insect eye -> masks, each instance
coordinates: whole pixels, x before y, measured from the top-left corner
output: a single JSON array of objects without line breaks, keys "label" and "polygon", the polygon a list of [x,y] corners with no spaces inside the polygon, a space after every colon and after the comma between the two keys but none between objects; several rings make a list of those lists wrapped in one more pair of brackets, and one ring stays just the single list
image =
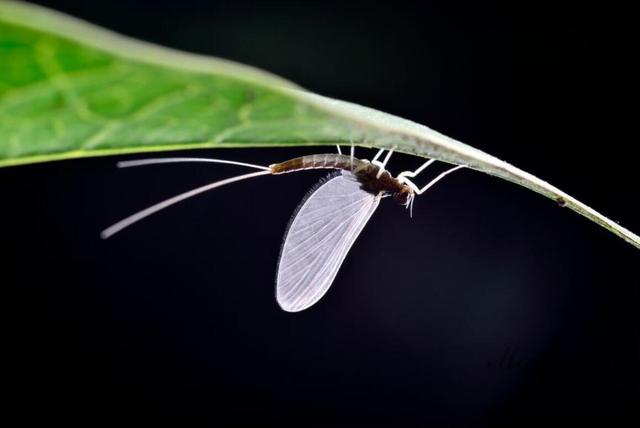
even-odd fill
[{"label": "insect eye", "polygon": [[398,203],[403,205],[407,203],[408,202],[409,194],[406,192],[396,192],[393,196],[394,196],[394,198]]}]

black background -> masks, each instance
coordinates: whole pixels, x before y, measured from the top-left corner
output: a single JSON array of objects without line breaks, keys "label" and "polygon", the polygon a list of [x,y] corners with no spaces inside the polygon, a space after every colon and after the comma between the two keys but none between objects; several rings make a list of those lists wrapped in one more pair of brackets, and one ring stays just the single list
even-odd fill
[{"label": "black background", "polygon": [[[323,173],[311,172],[239,183],[182,203],[105,242],[98,239],[99,230],[140,208],[203,183],[246,172],[234,166],[180,165],[118,170],[113,157],[0,169],[2,189],[4,327],[2,333],[3,425],[77,425],[480,426],[635,426],[639,425],[638,250],[577,215],[521,187],[471,171],[455,173],[415,202],[414,217],[390,201],[383,203],[352,250],[329,293],[314,307],[297,315],[281,312],[274,299],[274,275],[281,238],[295,205]],[[448,2],[415,5],[400,2],[362,3],[318,2],[181,1],[44,1],[40,2],[122,33],[180,49],[225,57],[269,70],[318,93],[360,103],[420,122],[508,161],[552,183],[636,232],[640,232],[638,10],[634,2],[588,4]],[[189,151],[186,153],[267,164],[329,148]],[[389,165],[393,172],[418,167],[420,159],[397,155]]]}]

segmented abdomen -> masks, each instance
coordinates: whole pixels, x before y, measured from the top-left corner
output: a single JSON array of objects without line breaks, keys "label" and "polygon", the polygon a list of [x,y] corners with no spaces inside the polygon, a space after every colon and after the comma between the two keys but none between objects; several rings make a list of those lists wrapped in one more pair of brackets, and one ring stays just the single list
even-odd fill
[{"label": "segmented abdomen", "polygon": [[359,169],[366,165],[371,165],[366,162],[346,155],[336,154],[314,154],[300,157],[288,160],[281,163],[270,165],[273,174],[280,174],[302,170],[311,169],[339,169],[351,171]]}]

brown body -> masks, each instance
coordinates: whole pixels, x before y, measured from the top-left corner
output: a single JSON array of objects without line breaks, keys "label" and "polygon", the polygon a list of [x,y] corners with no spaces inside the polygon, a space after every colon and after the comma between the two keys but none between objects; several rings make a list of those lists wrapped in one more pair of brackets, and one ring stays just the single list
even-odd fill
[{"label": "brown body", "polygon": [[338,169],[351,172],[358,180],[361,184],[362,189],[376,195],[381,193],[391,195],[400,203],[404,205],[408,204],[413,196],[413,192],[407,185],[402,183],[385,170],[378,176],[380,168],[368,161],[355,158],[347,155],[337,154],[315,154],[299,157],[269,166],[273,174],[281,174],[308,169]]}]

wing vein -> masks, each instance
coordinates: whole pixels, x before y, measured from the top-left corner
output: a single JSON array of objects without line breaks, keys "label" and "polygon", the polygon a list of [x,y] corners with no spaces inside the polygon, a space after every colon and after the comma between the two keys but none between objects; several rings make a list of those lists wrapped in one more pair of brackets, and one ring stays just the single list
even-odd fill
[{"label": "wing vein", "polygon": [[289,311],[300,311],[314,304],[327,292],[348,252],[373,213],[379,204],[380,198],[362,189],[359,182],[350,174],[343,174],[326,181],[313,192],[301,205],[295,217],[292,221],[285,237],[278,267],[276,290],[277,301],[283,309]]}]

